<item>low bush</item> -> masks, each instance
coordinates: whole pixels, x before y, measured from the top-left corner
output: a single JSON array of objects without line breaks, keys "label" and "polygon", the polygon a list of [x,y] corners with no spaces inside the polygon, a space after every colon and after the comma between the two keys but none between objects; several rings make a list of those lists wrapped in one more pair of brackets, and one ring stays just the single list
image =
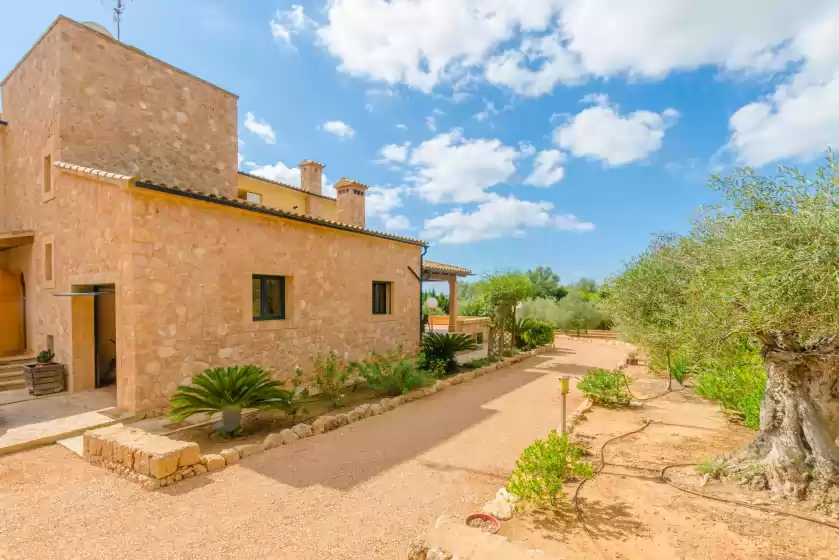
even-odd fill
[{"label": "low bush", "polygon": [[744,345],[737,351],[699,364],[695,388],[698,393],[721,404],[726,409],[737,412],[741,415],[746,426],[754,430],[759,427],[760,415],[760,405],[766,385],[766,375],[763,362],[756,348],[749,345]]},{"label": "low bush", "polygon": [[438,378],[445,376],[447,373],[447,361],[443,359],[429,357],[424,350],[417,354],[416,366],[417,368],[433,377]]},{"label": "low bush", "polygon": [[549,297],[545,297],[527,300],[521,303],[521,309],[517,310],[517,315],[523,318],[536,320],[546,322],[554,326],[558,325],[560,317],[559,303],[556,299]]},{"label": "low bush", "polygon": [[546,440],[538,440],[526,448],[518,460],[507,487],[508,491],[526,501],[538,506],[555,505],[559,496],[563,494],[562,490],[565,482],[593,477],[594,473],[591,463],[580,460],[584,450],[579,446],[568,441],[567,435],[559,436],[556,430],[552,430]]},{"label": "low bush", "polygon": [[377,393],[393,396],[397,396],[425,386],[429,383],[429,375],[417,369],[413,360],[409,359],[400,348],[394,351],[385,354],[373,353],[365,360],[353,364],[367,383],[368,387]]},{"label": "low bush", "polygon": [[315,385],[319,391],[329,402],[333,409],[342,406],[346,393],[346,384],[350,373],[350,369],[346,363],[338,357],[336,352],[331,351],[325,356],[319,356],[315,358],[314,365],[317,375],[315,381]]},{"label": "low bush", "polygon": [[440,360],[445,362],[445,369],[446,373],[451,373],[455,371],[457,364],[455,360],[455,356],[457,352],[472,350],[478,348],[472,336],[462,333],[428,333],[423,337],[422,348],[424,357],[427,361],[436,360]]},{"label": "low bush", "polygon": [[725,472],[725,468],[723,464],[713,460],[707,460],[697,465],[696,468],[697,473],[705,475],[706,473],[710,478],[719,479]]},{"label": "low bush", "polygon": [[517,330],[517,344],[519,348],[526,349],[531,349],[546,345],[553,344],[555,336],[554,327],[548,322],[531,319],[528,319],[523,322],[521,330]]},{"label": "low bush", "polygon": [[622,372],[600,369],[589,369],[582,380],[577,383],[577,387],[595,404],[610,407],[626,405],[631,401],[631,396],[626,390],[626,384],[630,381]]}]

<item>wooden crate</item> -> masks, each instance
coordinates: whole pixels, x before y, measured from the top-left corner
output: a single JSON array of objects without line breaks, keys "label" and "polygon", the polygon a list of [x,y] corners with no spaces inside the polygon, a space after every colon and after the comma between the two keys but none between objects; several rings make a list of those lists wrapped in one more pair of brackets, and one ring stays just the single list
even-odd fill
[{"label": "wooden crate", "polygon": [[65,373],[63,364],[31,364],[23,366],[25,383],[28,391],[36,396],[60,392],[65,390]]}]

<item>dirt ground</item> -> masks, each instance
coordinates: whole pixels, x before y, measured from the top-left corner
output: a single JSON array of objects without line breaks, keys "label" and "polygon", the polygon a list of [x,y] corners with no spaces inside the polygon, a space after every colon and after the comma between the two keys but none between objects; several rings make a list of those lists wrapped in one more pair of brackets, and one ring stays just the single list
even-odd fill
[{"label": "dirt ground", "polygon": [[[606,467],[595,479],[587,482],[580,491],[580,507],[589,535],[582,528],[572,504],[574,486],[567,488],[569,497],[557,511],[534,511],[503,524],[501,534],[559,558],[642,560],[698,559],[839,559],[839,531],[809,522],[689,495],[657,479],[659,470],[669,464],[697,463],[747,443],[755,434],[746,428],[729,423],[716,406],[687,389],[645,402],[641,408],[614,410],[595,408],[577,428],[576,434],[596,454],[607,440],[653,422],[642,431],[607,445],[605,453]],[[689,466],[668,471],[668,477],[682,486],[709,494],[769,508],[784,509],[817,518],[811,511],[797,510],[787,504],[775,504],[768,492],[753,492],[733,485],[712,481],[702,488],[702,478]],[[635,381],[632,385],[633,393],[640,398],[663,393],[667,381],[646,374],[643,367],[632,366],[626,371]],[[600,456],[590,458],[596,463]]]},{"label": "dirt ground", "polygon": [[[245,558],[344,559],[401,559],[409,541],[443,513],[463,517],[480,509],[506,481],[521,451],[536,439],[545,437],[559,422],[558,374],[583,374],[588,367],[613,367],[625,354],[625,348],[601,342],[560,338],[554,351],[343,428],[249,457],[232,467],[150,493],[85,462],[58,445],[0,457],[0,559],[148,558],[163,559]],[[576,390],[568,400],[572,410],[581,400]]]}]

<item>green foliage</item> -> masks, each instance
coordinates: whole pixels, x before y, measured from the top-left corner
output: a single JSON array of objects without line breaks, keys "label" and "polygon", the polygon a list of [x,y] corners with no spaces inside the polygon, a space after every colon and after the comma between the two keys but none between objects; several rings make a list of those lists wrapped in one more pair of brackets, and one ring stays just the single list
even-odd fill
[{"label": "green foliage", "polygon": [[281,390],[282,383],[271,379],[262,367],[254,365],[211,368],[192,378],[191,385],[180,385],[170,399],[170,417],[177,422],[183,421],[196,414],[212,414],[225,410],[239,411],[237,426],[230,428],[230,432],[238,432],[242,409],[277,409],[289,412],[294,408],[294,390]]},{"label": "green foliage", "polygon": [[583,277],[574,283],[569,286],[569,292],[574,290],[582,292],[584,294],[596,294],[598,290],[596,281],[592,279]]},{"label": "green foliage", "polygon": [[500,306],[504,306],[515,307],[518,303],[523,301],[532,297],[534,293],[534,288],[533,284],[528,276],[519,272],[510,271],[491,275],[485,276],[485,298],[490,308],[494,309]]},{"label": "green foliage", "polygon": [[583,452],[581,447],[568,441],[567,435],[560,436],[553,429],[546,440],[538,440],[526,448],[518,460],[507,487],[508,491],[526,501],[539,506],[556,505],[558,497],[562,495],[564,483],[575,480],[592,478],[594,474],[593,466],[589,463],[581,460]]},{"label": "green foliage", "polygon": [[439,378],[445,376],[447,373],[447,360],[433,357],[424,351],[422,351],[417,354],[416,363],[416,367],[420,370],[435,378]]},{"label": "green foliage", "polygon": [[725,472],[725,467],[720,463],[713,460],[707,460],[695,466],[697,473],[705,475],[706,474],[710,476],[710,478],[719,479]]},{"label": "green foliage", "polygon": [[464,316],[475,316],[486,317],[490,316],[490,309],[485,297],[486,285],[486,281],[479,281],[475,282],[464,282],[458,283],[458,314]]},{"label": "green foliage", "polygon": [[367,359],[353,364],[372,390],[379,394],[384,394],[392,396],[397,396],[427,385],[429,380],[427,374],[416,369],[415,364],[399,349],[383,354],[374,352]]},{"label": "green foliage", "polygon": [[524,318],[529,318],[549,323],[553,326],[558,326],[560,316],[559,303],[556,299],[550,298],[534,298],[522,302],[521,309],[517,309],[517,316]]},{"label": "green foliage", "polygon": [[325,356],[317,356],[314,361],[314,366],[317,372],[315,384],[320,393],[328,400],[333,408],[337,408],[342,405],[346,394],[346,383],[351,371],[347,364],[337,356],[337,352],[331,351]]},{"label": "green foliage", "polygon": [[530,318],[520,319],[516,332],[516,343],[518,348],[523,349],[531,349],[550,344],[553,344],[555,336],[554,328],[552,324],[542,321],[538,321]]},{"label": "green foliage", "polygon": [[[447,315],[449,310],[449,299],[447,295],[442,293],[437,294],[435,290],[430,290],[432,291],[422,291],[423,313],[427,315]],[[437,300],[438,304],[436,309],[432,310],[427,307],[425,303],[430,296]]]},{"label": "green foliage", "polygon": [[456,368],[455,356],[457,352],[472,350],[477,348],[474,338],[468,334],[460,333],[428,333],[424,335],[422,344],[423,348],[423,354],[427,360],[437,360],[444,361],[446,373],[452,373]]},{"label": "green foliage", "polygon": [[51,350],[44,350],[38,353],[36,358],[36,362],[40,364],[51,364],[55,356],[54,352]]},{"label": "green foliage", "polygon": [[466,367],[475,369],[487,366],[492,362],[487,358],[481,358],[479,359],[475,359],[463,365]]},{"label": "green foliage", "polygon": [[760,405],[766,384],[766,373],[756,343],[742,343],[730,349],[723,347],[718,349],[718,353],[712,358],[708,358],[700,364],[695,390],[700,394],[721,404],[725,408],[743,415],[744,424],[751,429],[758,429],[760,419]]},{"label": "green foliage", "polygon": [[568,331],[575,331],[578,333],[597,327],[601,320],[601,316],[595,304],[586,300],[582,293],[578,291],[572,291],[558,303],[558,312],[557,325],[560,329]]},{"label": "green foliage", "polygon": [[534,287],[533,298],[549,298],[554,300],[558,300],[565,296],[568,292],[560,284],[560,278],[558,274],[554,273],[550,267],[544,267],[540,266],[535,269],[531,270],[526,273]]},{"label": "green foliage", "polygon": [[629,404],[631,397],[624,387],[631,380],[618,371],[610,371],[602,369],[590,369],[577,385],[581,392],[595,404],[608,407],[623,406]]}]

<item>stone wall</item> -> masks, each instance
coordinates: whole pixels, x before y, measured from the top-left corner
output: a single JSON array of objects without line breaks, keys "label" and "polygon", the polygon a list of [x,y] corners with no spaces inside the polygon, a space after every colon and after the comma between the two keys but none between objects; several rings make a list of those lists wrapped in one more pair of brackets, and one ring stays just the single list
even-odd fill
[{"label": "stone wall", "polygon": [[60,36],[60,106],[61,160],[138,177],[162,184],[188,186],[192,189],[235,197],[237,190],[237,100],[236,96],[126,45],[67,19],[61,19],[49,34]]},{"label": "stone wall", "polygon": [[[138,345],[134,348],[137,386],[134,400],[128,407],[136,410],[163,407],[176,386],[210,365],[254,363],[273,369],[280,377],[290,376],[299,365],[310,378],[312,358],[333,350],[346,359],[355,360],[372,350],[383,351],[402,345],[407,351],[416,348],[419,335],[419,283],[408,267],[418,270],[421,247],[278,218],[174,196],[132,189],[131,245],[134,276],[130,279],[135,307],[129,310],[131,329]],[[286,320],[252,321],[252,274],[286,276]],[[392,281],[392,314],[372,316],[371,288],[373,280]]]}]

